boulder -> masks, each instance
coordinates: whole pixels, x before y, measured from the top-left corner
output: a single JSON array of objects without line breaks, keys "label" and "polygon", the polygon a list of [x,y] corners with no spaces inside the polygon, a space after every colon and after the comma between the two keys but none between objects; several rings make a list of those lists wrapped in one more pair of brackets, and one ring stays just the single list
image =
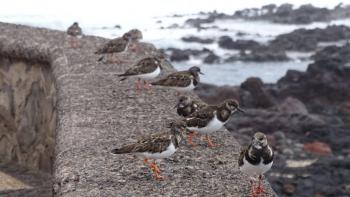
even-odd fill
[{"label": "boulder", "polygon": [[190,37],[185,37],[181,38],[182,41],[187,42],[192,42],[204,44],[210,44],[214,42],[214,40],[209,38],[204,39],[196,36],[188,36]]},{"label": "boulder", "polygon": [[[250,77],[240,85],[241,89],[248,92],[251,98],[252,99],[244,99],[242,104],[247,107],[262,108],[267,108],[272,106],[273,104],[273,100],[269,93],[264,89],[264,85],[261,79],[259,78],[254,77]],[[250,101],[248,100],[252,101],[249,103],[244,100]]]}]

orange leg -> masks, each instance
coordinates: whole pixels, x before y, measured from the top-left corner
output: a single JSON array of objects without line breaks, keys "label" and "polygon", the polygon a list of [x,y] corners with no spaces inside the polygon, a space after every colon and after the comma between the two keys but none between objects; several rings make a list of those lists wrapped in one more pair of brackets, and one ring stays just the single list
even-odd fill
[{"label": "orange leg", "polygon": [[139,92],[142,90],[142,86],[140,80],[141,79],[139,79],[135,81],[135,90]]},{"label": "orange leg", "polygon": [[144,81],[144,89],[146,90],[150,90],[150,84],[146,81]]},{"label": "orange leg", "polygon": [[150,166],[150,167],[152,170],[154,174],[155,178],[155,179],[160,180],[164,180],[164,177],[160,175],[160,170],[157,166],[155,162],[153,162]]},{"label": "orange leg", "polygon": [[250,191],[250,197],[257,197],[257,193],[255,191],[254,182],[252,179],[250,182],[251,186]]},{"label": "orange leg", "polygon": [[259,179],[258,186],[259,187],[255,188],[255,193],[257,194],[261,194],[262,193],[266,194],[266,193],[262,184],[263,183],[261,183],[263,178],[262,175],[259,175]]},{"label": "orange leg", "polygon": [[209,135],[206,135],[204,139],[205,139],[206,142],[207,140],[208,146],[208,147],[213,148],[214,147],[218,147],[219,145],[213,143],[210,138]]},{"label": "orange leg", "polygon": [[187,137],[188,137],[188,144],[189,144],[193,147],[198,145],[194,143],[192,138],[196,135],[197,135],[197,132],[193,132],[189,133]]}]

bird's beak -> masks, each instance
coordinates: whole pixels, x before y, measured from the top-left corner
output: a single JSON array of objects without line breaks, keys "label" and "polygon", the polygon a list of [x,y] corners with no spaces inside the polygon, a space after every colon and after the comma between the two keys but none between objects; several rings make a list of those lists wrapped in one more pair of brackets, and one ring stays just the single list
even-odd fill
[{"label": "bird's beak", "polygon": [[246,112],[242,109],[238,107],[237,106],[237,111],[242,112],[240,113],[244,113]]},{"label": "bird's beak", "polygon": [[198,73],[204,75],[204,73],[200,72]]}]

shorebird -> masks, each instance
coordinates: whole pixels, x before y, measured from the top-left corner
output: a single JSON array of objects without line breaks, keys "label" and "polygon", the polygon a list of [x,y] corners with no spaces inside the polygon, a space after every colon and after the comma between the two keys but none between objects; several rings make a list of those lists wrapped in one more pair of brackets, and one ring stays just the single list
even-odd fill
[{"label": "shorebird", "polygon": [[[170,132],[160,133],[154,134],[140,140],[135,143],[124,146],[120,148],[114,149],[111,152],[114,154],[125,154],[129,153],[138,155],[144,159],[144,163],[149,166],[149,167],[153,172],[155,179],[160,180],[164,179],[164,177],[160,175],[160,170],[156,164],[156,160],[170,157],[172,155],[175,153],[183,137],[183,133],[185,132],[185,127],[184,123],[180,121],[176,121],[169,124]],[[150,158],[154,160],[153,162],[149,162]]]},{"label": "shorebird", "polygon": [[[273,162],[274,152],[268,144],[266,136],[260,132],[255,133],[249,146],[243,149],[240,154],[238,162],[240,170],[251,177],[251,189],[250,196],[255,197],[260,194],[265,193],[264,189],[261,183],[262,178],[264,173],[271,169]],[[258,176],[259,181],[256,189],[254,186],[254,176]]]},{"label": "shorebird", "polygon": [[111,56],[108,58],[107,56],[107,61],[112,62],[112,63],[115,62],[119,63],[122,62],[121,60],[114,57],[113,54],[116,53],[122,54],[127,51],[131,40],[131,36],[127,33],[126,33],[121,37],[119,37],[111,40],[104,45],[95,52],[95,54],[102,54],[102,55],[98,60],[98,61],[102,61],[104,58],[104,54]]},{"label": "shorebird", "polygon": [[243,110],[239,108],[239,105],[237,101],[233,99],[228,99],[221,104],[216,106],[208,106],[198,111],[191,114],[191,115],[184,119],[184,121],[186,124],[186,128],[191,132],[188,137],[188,140],[191,145],[196,145],[192,141],[192,137],[198,133],[204,135],[209,147],[214,147],[216,146],[211,140],[209,136],[212,133],[221,129],[235,111],[244,112]]},{"label": "shorebird", "polygon": [[130,35],[130,42],[129,49],[134,52],[138,51],[137,50],[137,44],[142,38],[143,40],[143,36],[141,31],[137,29],[132,29],[126,33]]},{"label": "shorebird", "polygon": [[151,85],[171,88],[181,92],[188,91],[192,91],[198,84],[200,80],[199,74],[203,74],[198,66],[194,66],[189,69],[190,70],[176,72],[169,75],[164,78],[157,81],[151,83]]},{"label": "shorebird", "polygon": [[79,26],[78,22],[74,22],[71,26],[69,26],[67,30],[67,34],[69,35],[69,40],[71,48],[79,48],[80,44],[79,45],[79,40],[77,40],[81,38],[83,34],[82,35],[82,30]]},{"label": "shorebird", "polygon": [[198,111],[208,106],[207,104],[202,101],[193,99],[191,97],[187,96],[180,96],[178,99],[178,101],[175,107],[177,109],[177,113],[179,116],[186,117],[197,111]]},{"label": "shorebird", "polygon": [[157,55],[155,56],[147,57],[142,59],[135,64],[135,65],[128,69],[125,73],[117,75],[120,77],[124,77],[119,81],[123,81],[129,77],[133,77],[138,79],[135,82],[135,89],[138,90],[142,90],[142,83],[141,78],[143,81],[143,87],[147,90],[151,89],[150,88],[149,84],[146,80],[154,79],[155,78],[161,73],[162,67],[162,61],[165,57],[161,55]]}]

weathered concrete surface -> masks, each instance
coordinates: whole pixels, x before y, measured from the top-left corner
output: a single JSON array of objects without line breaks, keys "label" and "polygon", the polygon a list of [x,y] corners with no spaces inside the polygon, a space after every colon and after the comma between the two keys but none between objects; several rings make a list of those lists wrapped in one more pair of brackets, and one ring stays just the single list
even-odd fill
[{"label": "weathered concrete surface", "polygon": [[53,161],[54,149],[54,136],[56,125],[56,93],[53,81],[52,73],[50,70],[50,66],[36,63],[27,63],[23,61],[11,60],[7,58],[1,58],[0,65],[0,157],[0,161],[4,162],[13,161],[30,169],[40,170],[51,173]]},{"label": "weathered concrete surface", "polygon": [[[30,59],[43,59],[50,63],[56,81],[57,97],[58,123],[56,133],[56,141],[54,173],[55,178],[53,187],[55,196],[146,196],[248,196],[248,179],[238,171],[237,160],[240,147],[232,135],[226,131],[220,131],[215,134],[214,141],[223,145],[212,150],[203,146],[192,149],[184,145],[172,158],[162,161],[161,166],[163,174],[167,177],[165,181],[155,181],[139,159],[126,155],[120,155],[116,156],[109,153],[113,147],[132,142],[141,135],[145,135],[164,130],[167,121],[177,117],[173,108],[176,98],[174,91],[159,89],[139,94],[134,91],[132,80],[128,80],[121,83],[116,74],[125,71],[131,63],[142,57],[142,53],[131,52],[125,57],[127,62],[122,65],[108,65],[95,62],[98,58],[93,52],[106,40],[101,38],[89,36],[81,40],[82,49],[73,50],[68,48],[66,34],[56,31],[4,24],[0,26],[1,35],[0,40],[0,53]],[[15,46],[21,46],[17,53],[10,53]],[[173,70],[169,66],[166,70]],[[269,194],[271,192],[267,184]],[[28,51],[33,54],[28,55]]]}]

